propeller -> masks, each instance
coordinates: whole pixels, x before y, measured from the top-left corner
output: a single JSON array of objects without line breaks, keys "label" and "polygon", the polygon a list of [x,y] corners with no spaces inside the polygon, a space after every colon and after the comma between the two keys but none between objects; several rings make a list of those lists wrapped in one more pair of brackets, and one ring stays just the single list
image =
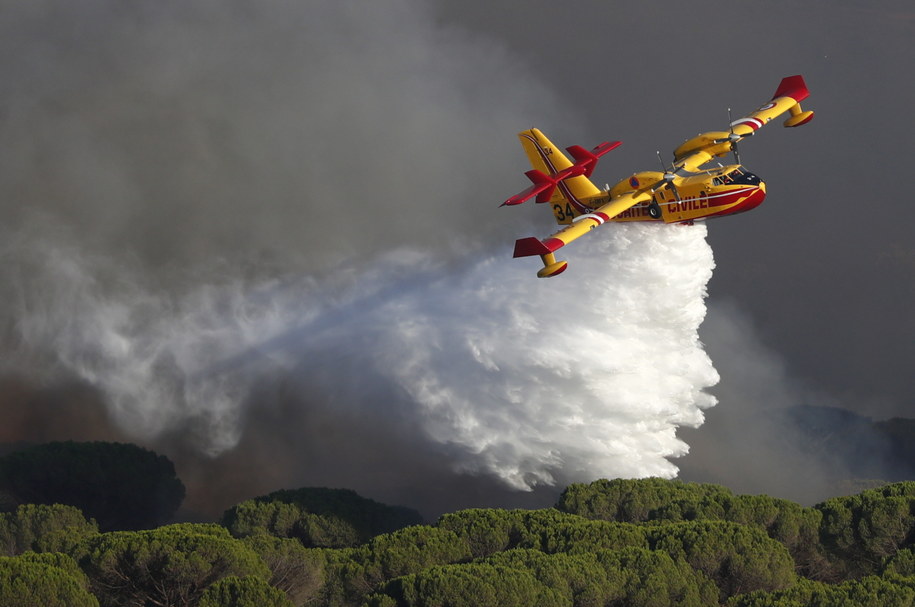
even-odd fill
[{"label": "propeller", "polygon": [[731,108],[728,108],[729,134],[727,138],[719,139],[715,140],[715,143],[723,143],[728,142],[731,146],[731,150],[733,151],[736,163],[741,164],[738,147],[738,142],[744,138],[754,135],[756,131],[751,131],[745,135],[740,135],[734,132],[734,124],[731,113]]},{"label": "propeller", "polygon": [[[676,200],[680,203],[681,199],[677,188],[673,181],[677,177],[676,173],[668,169],[662,159],[660,151],[656,151],[663,173],[662,181],[655,185],[663,183],[660,187],[667,187],[671,189],[674,194]],[[652,190],[656,191],[657,187],[653,187]]]}]

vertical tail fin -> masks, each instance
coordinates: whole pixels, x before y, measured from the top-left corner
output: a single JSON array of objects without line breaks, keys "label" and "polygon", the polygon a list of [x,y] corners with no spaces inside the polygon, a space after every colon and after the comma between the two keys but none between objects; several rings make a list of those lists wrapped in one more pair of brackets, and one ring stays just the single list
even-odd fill
[{"label": "vertical tail fin", "polygon": [[[562,180],[549,199],[558,224],[570,224],[574,218],[592,211],[582,201],[600,194],[600,190],[584,174]],[[573,162],[538,129],[534,128],[517,134],[533,168],[547,175],[553,175],[572,166]]]},{"label": "vertical tail fin", "polygon": [[786,127],[793,127],[805,124],[813,118],[814,113],[811,111],[803,111],[799,103],[809,97],[809,91],[803,78],[800,74],[783,78],[773,97],[773,100],[783,97],[789,97],[797,103],[789,108],[790,115],[783,125]]}]

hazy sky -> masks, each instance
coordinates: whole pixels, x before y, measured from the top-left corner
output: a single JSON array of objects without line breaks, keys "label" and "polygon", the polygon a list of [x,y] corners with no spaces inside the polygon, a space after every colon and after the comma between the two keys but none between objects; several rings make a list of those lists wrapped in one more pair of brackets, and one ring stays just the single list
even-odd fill
[{"label": "hazy sky", "polygon": [[[552,503],[551,489],[516,495],[510,488],[617,474],[671,474],[663,458],[694,452],[676,462],[692,480],[743,481],[742,488],[813,499],[796,491],[817,469],[784,480],[763,431],[746,441],[761,411],[804,403],[845,407],[874,417],[912,416],[915,346],[915,243],[910,234],[915,208],[908,200],[914,94],[915,12],[904,2],[665,3],[611,2],[324,2],[46,0],[27,4],[0,2],[0,332],[3,350],[0,443],[68,438],[138,440],[172,456],[191,486],[190,506],[210,513],[241,498],[295,484],[337,484],[434,512],[469,504]],[[526,161],[514,134],[535,125],[562,146],[620,139],[624,145],[603,158],[593,180],[616,183],[700,131],[724,129],[729,106],[737,116],[769,100],[782,76],[803,74],[816,119],[797,130],[771,124],[741,146],[742,161],[769,186],[766,203],[749,214],[708,222],[707,230],[653,240],[645,251],[610,224],[569,248],[567,258],[617,254],[612,263],[581,259],[579,273],[537,282],[528,260],[508,260],[515,237],[549,234],[553,221],[542,207],[497,208],[501,200],[525,187]],[[608,393],[635,393],[605,381],[632,370],[612,359],[622,353],[639,359],[635,382],[650,396],[626,410],[597,406]],[[546,404],[515,408],[524,403],[572,402],[561,415]],[[536,424],[559,418],[564,427],[541,433]],[[674,436],[675,428],[700,423],[703,409],[708,424]],[[533,344],[554,356],[512,351]],[[713,265],[706,309],[700,295]],[[527,384],[545,387],[532,397]]]}]

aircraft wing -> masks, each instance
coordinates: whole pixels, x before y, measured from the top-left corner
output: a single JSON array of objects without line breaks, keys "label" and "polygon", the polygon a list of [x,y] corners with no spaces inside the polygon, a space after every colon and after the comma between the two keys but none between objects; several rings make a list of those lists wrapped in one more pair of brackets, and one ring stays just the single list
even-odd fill
[{"label": "aircraft wing", "polygon": [[745,137],[752,136],[757,130],[785,112],[791,112],[789,118],[785,121],[784,126],[793,127],[805,124],[813,118],[813,112],[801,110],[800,102],[808,98],[809,92],[802,76],[796,75],[783,78],[771,100],[748,115],[731,122],[729,131],[715,131],[703,133],[685,142],[674,151],[674,163],[676,167],[695,172],[702,165],[716,157],[725,155],[736,149],[736,144]]},{"label": "aircraft wing", "polygon": [[517,240],[515,244],[514,257],[520,257],[540,255],[545,265],[538,273],[539,277],[555,276],[565,270],[568,262],[555,260],[555,251],[587,233],[598,226],[608,221],[613,217],[642,202],[649,202],[652,197],[651,191],[642,190],[626,193],[610,200],[590,213],[576,217],[571,225],[553,234],[542,241],[534,236]]}]

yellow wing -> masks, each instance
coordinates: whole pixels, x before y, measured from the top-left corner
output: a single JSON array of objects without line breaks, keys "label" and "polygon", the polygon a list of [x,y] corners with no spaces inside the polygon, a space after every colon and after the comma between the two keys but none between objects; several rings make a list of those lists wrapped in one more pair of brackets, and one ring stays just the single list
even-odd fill
[{"label": "yellow wing", "polygon": [[653,198],[650,189],[626,193],[612,199],[592,212],[575,218],[572,224],[541,241],[535,237],[530,237],[517,240],[515,244],[514,257],[521,257],[539,255],[545,265],[538,273],[538,277],[549,277],[554,276],[564,271],[568,265],[566,261],[556,261],[555,256],[555,251],[606,222],[613,217],[642,202],[648,202]]},{"label": "yellow wing", "polygon": [[736,144],[744,138],[753,135],[757,130],[785,112],[790,112],[791,116],[785,121],[784,126],[789,127],[799,126],[812,120],[813,112],[801,110],[800,102],[810,95],[802,76],[797,75],[784,78],[770,101],[748,115],[732,122],[730,131],[714,131],[703,133],[685,142],[674,151],[674,166],[693,172],[697,171],[702,165],[716,157],[726,155],[735,149]]}]

